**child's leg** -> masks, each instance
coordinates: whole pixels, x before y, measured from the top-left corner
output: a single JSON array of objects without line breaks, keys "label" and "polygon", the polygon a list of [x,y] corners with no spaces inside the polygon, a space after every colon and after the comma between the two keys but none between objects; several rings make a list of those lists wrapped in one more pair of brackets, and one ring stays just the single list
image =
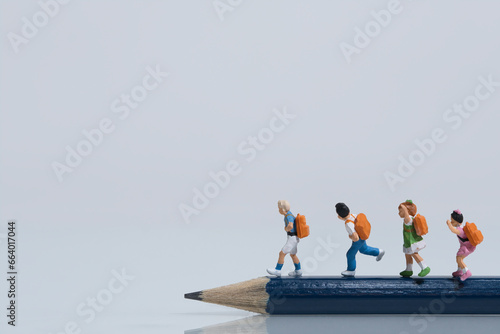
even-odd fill
[{"label": "child's leg", "polygon": [[366,255],[377,256],[379,255],[380,251],[378,248],[371,247],[366,244],[366,241],[363,246],[359,249],[359,252]]},{"label": "child's leg", "polygon": [[294,237],[290,237],[291,245],[292,246],[289,251],[289,254],[292,259],[293,262],[296,270],[300,270],[300,262],[297,256],[296,257],[297,252],[297,248],[299,241],[299,240],[296,236]]},{"label": "child's leg", "polygon": [[404,271],[411,272],[412,272],[413,263],[413,259],[411,255],[409,254],[405,254],[406,264],[406,270]]},{"label": "child's leg", "polygon": [[461,257],[457,257],[457,263],[459,260],[459,265],[461,269],[465,272],[467,271],[467,267],[464,261],[465,257],[466,256],[459,256]]},{"label": "child's leg", "polygon": [[279,264],[283,265],[284,263],[284,261],[286,254],[281,251],[280,251],[278,260],[278,264]]},{"label": "child's leg", "polygon": [[424,261],[422,257],[417,253],[413,253],[415,254],[412,254],[412,256],[415,260],[418,263],[422,263]]},{"label": "child's leg", "polygon": [[419,274],[420,277],[424,277],[425,276],[430,272],[430,268],[428,267],[423,259],[418,253],[411,254],[415,260],[420,267],[421,268],[421,272]]},{"label": "child's leg", "polygon": [[296,254],[297,250],[297,245],[298,241],[297,237],[288,236],[286,244],[284,245],[279,254],[278,264],[277,262],[276,270],[281,270],[282,267],[284,263],[284,261],[286,254]]},{"label": "child's leg", "polygon": [[411,277],[413,274],[413,259],[411,255],[409,254],[405,254],[406,264],[406,269],[401,272],[400,273],[401,276],[406,277]]},{"label": "child's leg", "polygon": [[296,271],[300,271],[301,269],[301,265],[299,259],[296,254],[290,254],[290,258],[291,257],[294,264],[295,269]]},{"label": "child's leg", "polygon": [[463,275],[463,270],[462,263],[463,263],[460,257],[460,256],[457,255],[456,258],[457,266],[457,270],[454,272],[452,274],[453,277],[461,277],[459,276]]},{"label": "child's leg", "polygon": [[472,275],[470,271],[465,264],[464,259],[467,255],[465,255],[459,257],[460,264],[462,267],[462,275],[460,276],[460,280],[463,281],[464,281],[470,277]]},{"label": "child's leg", "polygon": [[356,261],[355,257],[361,245],[362,240],[360,240],[356,242],[353,242],[350,248],[346,254],[347,260],[347,270],[350,271],[355,271],[356,267]]},{"label": "child's leg", "polygon": [[284,262],[284,259],[286,254],[282,251],[280,251],[277,264],[276,265],[274,269],[271,268],[267,269],[267,272],[272,275],[281,276],[281,270],[283,266]]}]

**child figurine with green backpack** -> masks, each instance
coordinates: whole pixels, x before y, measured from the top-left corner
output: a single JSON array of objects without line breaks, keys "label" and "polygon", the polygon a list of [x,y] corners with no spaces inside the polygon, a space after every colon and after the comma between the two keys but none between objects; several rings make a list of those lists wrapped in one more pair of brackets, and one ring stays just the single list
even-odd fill
[{"label": "child figurine with green backpack", "polygon": [[413,275],[413,258],[422,269],[418,275],[419,277],[423,277],[429,274],[430,269],[418,252],[427,246],[422,236],[426,234],[428,230],[426,221],[424,217],[417,214],[417,208],[412,200],[408,200],[398,205],[399,215],[403,220],[403,237],[404,241],[403,246],[403,250],[406,260],[406,269],[399,274],[404,277],[409,277]]}]

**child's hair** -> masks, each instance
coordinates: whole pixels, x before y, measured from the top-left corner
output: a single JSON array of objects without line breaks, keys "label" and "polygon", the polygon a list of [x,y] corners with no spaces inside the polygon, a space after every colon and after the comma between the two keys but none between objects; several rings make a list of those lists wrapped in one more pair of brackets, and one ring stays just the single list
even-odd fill
[{"label": "child's hair", "polygon": [[406,201],[402,203],[397,207],[400,208],[401,206],[405,206],[407,209],[410,216],[415,216],[417,212],[417,207],[413,202],[412,200],[406,200]]},{"label": "child's hair", "polygon": [[346,204],[342,203],[338,203],[334,206],[336,207],[336,211],[339,216],[343,218],[347,217],[349,215],[350,211]]},{"label": "child's hair", "polygon": [[463,223],[463,215],[460,210],[456,209],[458,210],[454,210],[451,214],[451,218],[460,223],[460,224]]},{"label": "child's hair", "polygon": [[286,200],[279,200],[278,203],[278,207],[281,209],[283,209],[288,212],[289,210],[290,212],[290,205],[288,201]]}]

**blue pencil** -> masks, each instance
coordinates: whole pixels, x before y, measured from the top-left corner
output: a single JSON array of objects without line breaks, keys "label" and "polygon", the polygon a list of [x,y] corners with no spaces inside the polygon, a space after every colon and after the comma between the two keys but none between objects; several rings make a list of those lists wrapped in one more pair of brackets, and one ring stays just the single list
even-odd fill
[{"label": "blue pencil", "polygon": [[212,289],[185,294],[185,298],[232,307],[262,314],[411,314],[415,313],[444,314],[500,314],[500,277],[473,277],[464,282],[451,278],[444,277],[408,278],[384,277],[357,277],[353,278],[335,277],[286,277],[281,278],[271,277],[262,277],[256,279]]}]

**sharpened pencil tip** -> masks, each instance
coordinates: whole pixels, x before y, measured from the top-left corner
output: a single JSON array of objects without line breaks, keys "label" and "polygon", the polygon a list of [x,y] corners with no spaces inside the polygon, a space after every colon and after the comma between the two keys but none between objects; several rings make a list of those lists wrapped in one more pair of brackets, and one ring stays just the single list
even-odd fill
[{"label": "sharpened pencil tip", "polygon": [[187,293],[183,296],[187,299],[197,300],[201,301],[202,300],[201,295],[202,291],[196,291],[198,292]]}]

